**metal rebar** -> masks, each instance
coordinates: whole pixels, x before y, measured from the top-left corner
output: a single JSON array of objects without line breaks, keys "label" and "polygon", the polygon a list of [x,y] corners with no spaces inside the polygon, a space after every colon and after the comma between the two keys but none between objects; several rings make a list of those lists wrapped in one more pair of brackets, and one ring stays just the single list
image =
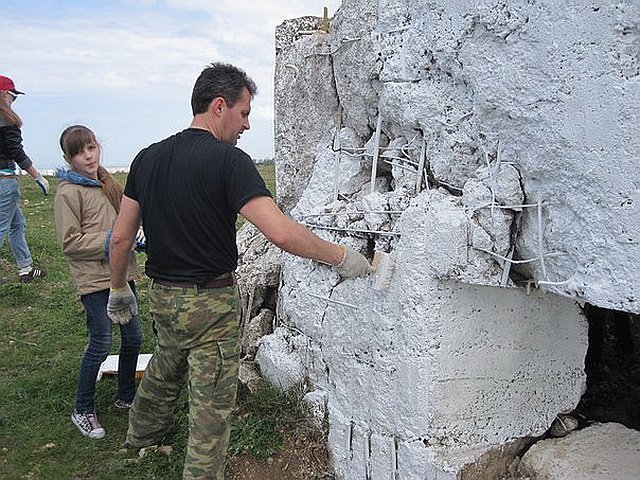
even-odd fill
[{"label": "metal rebar", "polygon": [[320,216],[339,216],[343,215],[372,214],[401,214],[405,212],[404,210],[372,210],[362,211],[358,210],[358,211],[329,212],[325,212],[309,214],[300,215],[300,218],[306,218]]},{"label": "metal rebar", "polygon": [[562,281],[555,282],[549,281],[541,281],[535,282],[539,285],[552,286],[561,286],[566,285],[571,282],[574,276],[575,276],[575,272],[573,275],[566,280]]},{"label": "metal rebar", "polygon": [[315,294],[304,289],[301,289],[301,291],[312,297],[331,303],[337,304],[342,306],[349,307],[354,309],[358,309],[358,307],[354,305],[344,302],[343,302],[319,295]]},{"label": "metal rebar", "polygon": [[311,224],[306,222],[302,222],[302,224],[310,228],[315,228],[327,230],[348,232],[370,234],[386,235],[393,236],[400,236],[401,234],[397,232],[371,230],[346,228],[325,226],[323,225]]},{"label": "metal rebar", "polygon": [[536,207],[537,209],[538,203],[532,204],[507,205],[493,205],[489,203],[469,209],[472,210],[476,210],[484,208],[488,208],[492,207],[498,209],[511,209],[513,210],[517,208],[529,208]]},{"label": "metal rebar", "polygon": [[406,170],[414,174],[416,174],[417,173],[415,169],[411,167],[407,166],[391,161],[390,161],[385,158],[382,158],[384,162],[390,165],[401,169]]},{"label": "metal rebar", "polygon": [[408,163],[413,166],[417,168],[419,165],[419,163],[407,158],[391,155],[387,155],[383,153],[380,157],[380,158],[384,160],[386,159],[399,160],[403,162]]},{"label": "metal rebar", "polygon": [[408,158],[410,158],[410,154],[405,150],[407,147],[413,143],[420,133],[420,131],[416,131],[416,132],[413,138],[407,142],[407,143],[400,147],[400,149],[404,155]]},{"label": "metal rebar", "polygon": [[422,147],[421,150],[419,163],[418,168],[418,175],[416,181],[415,192],[419,194],[421,189],[422,183],[422,173],[424,169],[425,164],[426,152],[426,137],[423,135]]},{"label": "metal rebar", "polygon": [[377,164],[379,155],[380,145],[380,139],[382,119],[381,106],[381,100],[378,106],[378,115],[375,134],[374,137],[374,152],[372,165],[371,178],[371,193],[375,193],[375,181],[377,174]]},{"label": "metal rebar", "polygon": [[334,201],[338,199],[339,183],[339,175],[340,153],[340,136],[339,129],[337,129],[334,138],[334,184],[333,199]]},{"label": "metal rebar", "polygon": [[546,267],[543,254],[543,236],[542,213],[542,202],[540,198],[538,200],[537,212],[538,228],[538,247],[540,260],[540,264],[543,276],[546,281],[547,275]]},{"label": "metal rebar", "polygon": [[539,260],[539,257],[535,257],[530,259],[518,260],[513,260],[503,256],[496,253],[480,247],[471,246],[476,250],[489,254],[506,262],[514,264],[520,264],[531,263]]},{"label": "metal rebar", "polygon": [[501,277],[500,286],[506,286],[508,282],[511,266],[513,263],[513,255],[515,250],[515,246],[511,246],[507,256],[507,260],[504,262],[502,267],[503,269]]}]

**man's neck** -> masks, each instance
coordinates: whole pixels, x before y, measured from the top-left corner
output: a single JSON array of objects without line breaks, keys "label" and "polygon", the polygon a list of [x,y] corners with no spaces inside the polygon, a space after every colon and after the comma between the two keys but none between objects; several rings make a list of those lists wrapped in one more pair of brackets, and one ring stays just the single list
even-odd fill
[{"label": "man's neck", "polygon": [[219,138],[217,134],[217,128],[210,115],[202,114],[196,114],[193,118],[189,128],[201,129],[209,132],[217,138]]}]

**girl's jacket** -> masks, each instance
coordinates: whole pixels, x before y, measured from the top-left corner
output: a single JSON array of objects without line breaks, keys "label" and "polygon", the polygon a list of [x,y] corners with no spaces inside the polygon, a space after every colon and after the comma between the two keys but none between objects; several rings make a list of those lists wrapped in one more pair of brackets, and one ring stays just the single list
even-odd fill
[{"label": "girl's jacket", "polygon": [[[78,296],[108,289],[110,285],[110,273],[108,259],[108,251],[111,231],[117,215],[115,210],[105,195],[99,182],[71,170],[57,169],[56,174],[59,180],[54,203],[54,215],[58,243],[68,260],[72,277]],[[137,276],[137,266],[133,251],[128,267],[128,280],[134,280]]]}]

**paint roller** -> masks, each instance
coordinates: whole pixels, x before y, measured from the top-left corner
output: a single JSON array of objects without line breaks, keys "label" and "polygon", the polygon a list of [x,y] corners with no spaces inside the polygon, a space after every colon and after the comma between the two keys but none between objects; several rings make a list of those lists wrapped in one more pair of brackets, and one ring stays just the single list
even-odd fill
[{"label": "paint roller", "polygon": [[385,290],[389,288],[391,284],[391,282],[395,268],[395,255],[392,253],[388,253],[376,250],[372,261],[373,275],[373,290]]}]

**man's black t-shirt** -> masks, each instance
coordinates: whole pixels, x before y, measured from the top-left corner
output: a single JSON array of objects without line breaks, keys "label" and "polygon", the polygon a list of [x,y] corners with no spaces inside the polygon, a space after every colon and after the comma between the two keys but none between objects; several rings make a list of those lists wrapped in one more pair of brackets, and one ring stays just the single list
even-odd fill
[{"label": "man's black t-shirt", "polygon": [[250,157],[237,147],[218,141],[209,131],[189,128],[143,150],[134,158],[125,187],[125,195],[139,203],[147,242],[146,249],[147,259],[145,271],[148,276],[159,280],[191,282],[201,284],[222,274],[234,271],[237,265],[237,253],[235,224],[239,210],[254,197],[271,195]]}]

